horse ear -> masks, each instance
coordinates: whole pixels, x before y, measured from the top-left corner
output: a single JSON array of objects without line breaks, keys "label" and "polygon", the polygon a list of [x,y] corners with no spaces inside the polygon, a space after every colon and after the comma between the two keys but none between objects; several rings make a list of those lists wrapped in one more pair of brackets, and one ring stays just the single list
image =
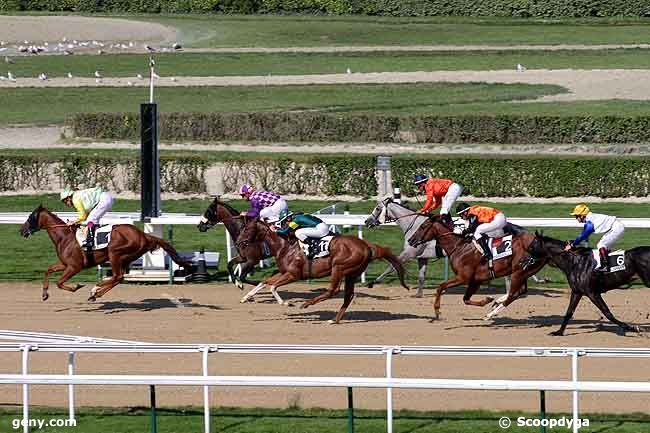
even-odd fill
[{"label": "horse ear", "polygon": [[535,237],[539,237],[540,235],[539,231],[537,230],[535,230]]}]

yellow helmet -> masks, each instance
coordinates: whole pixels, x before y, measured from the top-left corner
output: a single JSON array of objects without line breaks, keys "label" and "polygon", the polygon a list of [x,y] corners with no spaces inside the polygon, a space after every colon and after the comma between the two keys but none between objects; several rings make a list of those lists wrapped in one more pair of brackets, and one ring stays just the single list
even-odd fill
[{"label": "yellow helmet", "polygon": [[572,212],[571,211],[570,215],[575,216],[586,216],[590,211],[589,207],[586,204],[583,203],[576,205]]}]

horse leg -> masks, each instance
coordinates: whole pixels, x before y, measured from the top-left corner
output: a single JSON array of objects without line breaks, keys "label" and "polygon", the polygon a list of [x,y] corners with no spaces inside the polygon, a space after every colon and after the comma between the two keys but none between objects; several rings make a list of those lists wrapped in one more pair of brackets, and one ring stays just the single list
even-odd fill
[{"label": "horse leg", "polygon": [[101,297],[117,285],[122,282],[128,266],[120,262],[115,263],[111,263],[113,276],[112,278],[93,287],[90,293],[89,301],[95,301],[96,299]]},{"label": "horse leg", "polygon": [[255,287],[247,293],[242,298],[239,303],[244,303],[252,299],[255,294],[256,294],[267,285],[266,282],[267,280],[261,282]]},{"label": "horse leg", "polygon": [[259,281],[255,281],[249,280],[247,278],[248,273],[253,270],[256,264],[259,263],[259,260],[253,259],[249,259],[242,265],[239,278],[239,283],[235,285],[243,291],[243,283],[251,284],[251,285],[255,286],[259,284]]},{"label": "horse leg", "polygon": [[267,281],[270,286],[270,290],[272,294],[276,300],[280,305],[292,305],[292,304],[283,300],[277,292],[277,288],[290,283],[299,280],[295,276],[289,273],[286,273],[273,276]]},{"label": "horse leg", "polygon": [[512,283],[512,277],[510,276],[505,276],[504,278],[506,290],[506,293],[498,298],[494,301],[497,304],[501,304],[505,302],[509,295],[511,289]]},{"label": "horse leg", "polygon": [[65,284],[66,281],[81,271],[83,269],[67,265],[65,268],[63,273],[57,282],[57,287],[60,289],[72,292],[76,292],[78,290],[84,286],[80,284],[76,284],[75,286],[70,286]]},{"label": "horse leg", "polygon": [[227,264],[227,271],[232,282],[241,290],[243,290],[243,284],[239,283],[238,285],[239,279],[235,276],[234,271],[234,266],[237,264],[243,263],[245,261],[241,256],[237,256],[229,261]]},{"label": "horse leg", "polygon": [[316,297],[310,300],[304,302],[301,306],[301,308],[306,308],[313,305],[330,298],[336,294],[339,291],[341,282],[343,275],[341,271],[337,268],[334,268],[332,272],[331,277],[330,287],[327,291]]},{"label": "horse leg", "polygon": [[391,265],[387,265],[384,271],[375,279],[367,284],[367,288],[371,288],[376,284],[380,283],[385,277],[394,271],[393,267]]},{"label": "horse leg", "polygon": [[463,282],[458,276],[454,276],[454,277],[448,280],[443,282],[437,287],[435,300],[434,303],[434,309],[437,320],[440,316],[441,298],[444,291],[448,288],[452,287],[457,286],[463,283]]},{"label": "horse leg", "polygon": [[42,289],[42,300],[44,301],[49,298],[48,290],[49,286],[49,281],[50,275],[54,272],[58,272],[64,270],[67,266],[60,262],[50,266],[45,273]]},{"label": "horse leg", "polygon": [[348,275],[345,277],[344,290],[344,300],[343,304],[338,312],[334,321],[329,321],[330,324],[338,324],[342,318],[346,310],[352,301],[354,297],[354,286],[357,276],[358,275]]},{"label": "horse leg", "polygon": [[508,288],[508,292],[503,296],[494,301],[492,310],[484,317],[485,320],[489,320],[509,305],[523,293],[527,292],[527,280],[521,281],[521,277],[519,275],[513,274],[511,278],[507,278],[509,284],[507,284]]},{"label": "horse leg", "polygon": [[424,286],[428,262],[428,258],[418,258],[418,288],[416,293],[413,297],[419,298],[423,297],[423,290]]},{"label": "horse leg", "polygon": [[599,309],[606,317],[606,318],[620,327],[626,331],[633,331],[640,332],[640,329],[638,327],[634,327],[626,323],[616,319],[605,302],[600,293],[592,293],[586,296],[590,297],[589,298]]},{"label": "horse leg", "polygon": [[583,295],[582,293],[579,293],[572,289],[570,301],[562,323],[560,328],[556,331],[550,333],[549,335],[558,336],[562,336],[565,330],[568,323],[572,317],[577,306]]},{"label": "horse leg", "polygon": [[480,283],[473,281],[467,286],[466,292],[463,297],[463,301],[465,305],[476,306],[482,307],[493,301],[494,299],[490,297],[487,297],[480,301],[474,301],[470,298],[478,291],[480,287]]}]

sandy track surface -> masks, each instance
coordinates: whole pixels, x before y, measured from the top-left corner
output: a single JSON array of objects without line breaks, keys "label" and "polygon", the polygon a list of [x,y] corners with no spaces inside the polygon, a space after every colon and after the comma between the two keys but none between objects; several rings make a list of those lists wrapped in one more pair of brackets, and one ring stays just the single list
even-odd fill
[{"label": "sandy track surface", "polygon": [[[579,70],[565,69],[563,70],[529,70],[522,72],[508,70],[486,71],[463,71],[397,72],[336,74],[257,76],[241,76],[185,77],[163,77],[156,80],[156,86],[173,87],[200,86],[233,86],[278,85],[336,84],[363,84],[437,82],[466,82],[555,84],[569,89],[569,93],[565,94],[544,96],[537,101],[607,100],[611,99],[650,100],[650,70]],[[117,78],[103,78],[99,82],[93,78],[52,78],[44,81],[36,78],[19,78],[15,81],[4,80],[0,81],[0,88],[25,87],[103,87],[148,86],[148,81],[125,77]]]},{"label": "sandy track surface", "polygon": [[0,15],[0,40],[8,44],[24,44],[25,39],[30,44],[46,42],[59,42],[65,37],[69,41],[77,40],[81,41],[94,40],[108,42],[120,42],[127,41],[152,42],[156,43],[175,40],[177,33],[175,29],[157,23],[143,22],[124,19],[74,16],[14,16]]},{"label": "sandy track surface", "polygon": [[[403,288],[382,286],[371,289],[361,288],[341,325],[326,324],[341,304],[340,297],[306,309],[275,305],[267,292],[255,303],[239,304],[241,292],[230,285],[120,285],[97,303],[87,303],[85,289],[73,295],[53,288],[50,301],[41,302],[38,284],[4,283],[0,287],[8,296],[0,314],[3,328],[155,342],[186,343],[266,343],[416,345],[648,347],[648,337],[639,334],[618,335],[615,328],[603,320],[591,303],[581,303],[565,337],[550,337],[548,332],[557,328],[568,301],[566,289],[532,289],[528,297],[515,302],[502,317],[491,324],[480,319],[486,310],[462,305],[460,291],[454,290],[443,299],[442,320],[429,324],[432,298],[414,299]],[[442,378],[492,378],[569,379],[570,359],[432,358],[398,358],[394,360],[395,376]],[[215,354],[210,357],[210,374],[313,375],[383,375],[384,359],[340,356],[331,357],[242,356]],[[537,393],[438,391],[395,391],[395,407],[417,409],[519,409],[533,411],[538,407]],[[83,373],[200,374],[201,360],[199,353],[187,355],[162,354],[122,355],[81,354],[77,358],[77,372]],[[212,388],[212,404],[217,405],[283,407],[294,401],[306,406],[345,407],[345,391],[333,389],[294,389]],[[582,359],[580,370],[581,379],[606,380],[643,380],[650,375],[650,365],[641,359]],[[78,387],[79,405],[147,405],[148,390],[144,387]],[[607,293],[606,298],[616,317],[637,324],[649,326],[650,299],[645,289]],[[603,394],[581,395],[581,411],[630,412],[648,410],[648,395]],[[201,405],[201,389],[162,387],[159,391],[160,405]],[[65,372],[66,355],[34,353],[30,356],[32,372]],[[34,387],[30,394],[34,404],[65,405],[67,389],[63,387]],[[369,390],[355,390],[355,402],[359,407],[384,408],[385,392]],[[315,296],[322,284],[299,284],[280,292],[283,297],[299,301]],[[547,398],[549,412],[570,411],[570,401],[568,393],[551,393]],[[0,371],[19,372],[20,355],[3,353],[0,359]],[[2,386],[0,390],[0,403],[17,403],[21,401],[19,386]]]}]

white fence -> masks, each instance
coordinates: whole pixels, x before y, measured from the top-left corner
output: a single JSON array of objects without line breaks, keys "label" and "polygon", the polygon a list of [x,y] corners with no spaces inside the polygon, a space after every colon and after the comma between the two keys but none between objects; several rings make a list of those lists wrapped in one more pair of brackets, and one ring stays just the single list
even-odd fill
[{"label": "white fence", "polygon": [[[573,432],[577,433],[579,414],[578,406],[579,392],[650,392],[650,383],[646,381],[578,381],[578,361],[580,357],[611,358],[650,358],[650,349],[535,347],[475,347],[453,346],[378,346],[356,345],[269,345],[247,344],[153,344],[93,339],[94,343],[74,343],[58,337],[26,336],[27,343],[0,343],[0,352],[22,352],[22,365],[20,374],[0,374],[0,384],[23,384],[23,421],[29,421],[29,385],[43,384],[52,385],[68,385],[70,419],[74,419],[74,385],[156,385],[203,386],[204,428],[206,433],[210,433],[210,406],[208,390],[210,386],[297,387],[331,387],[348,388],[350,397],[352,388],[386,388],[387,422],[387,432],[392,433],[393,410],[392,388],[417,389],[497,390],[506,391],[565,391],[573,393]],[[445,356],[570,358],[571,364],[572,380],[485,380],[418,378],[401,378],[393,376],[393,358],[397,356]],[[380,356],[385,358],[385,377],[232,376],[208,375],[208,355],[217,356],[221,353],[259,355],[268,354],[338,356]],[[195,353],[203,358],[201,375],[94,375],[76,375],[74,369],[75,356],[86,353]],[[68,354],[68,374],[29,374],[29,357],[40,352],[59,352]],[[29,339],[53,337],[56,342],[46,343]],[[15,334],[15,331],[0,331],[0,335]]]}]

